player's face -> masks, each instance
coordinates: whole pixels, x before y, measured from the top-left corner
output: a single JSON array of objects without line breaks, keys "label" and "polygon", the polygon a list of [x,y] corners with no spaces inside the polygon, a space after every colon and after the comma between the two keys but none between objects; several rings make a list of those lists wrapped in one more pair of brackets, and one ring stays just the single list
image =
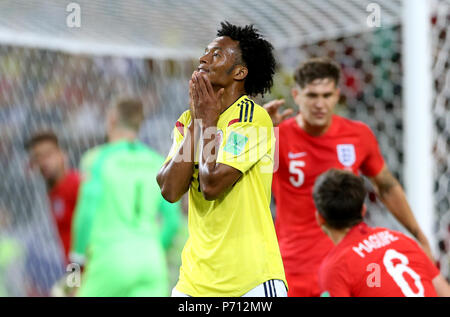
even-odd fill
[{"label": "player's face", "polygon": [[33,166],[37,167],[47,183],[54,183],[61,174],[63,173],[65,164],[65,156],[61,149],[57,145],[50,141],[43,141],[36,144],[31,148],[30,153],[30,160]]},{"label": "player's face", "polygon": [[299,107],[303,120],[310,126],[317,128],[327,128],[330,124],[334,109],[339,99],[340,92],[333,79],[328,78],[318,79],[308,84],[303,89],[294,88],[292,93],[295,101]]},{"label": "player's face", "polygon": [[235,75],[233,71],[236,65],[236,61],[240,59],[240,52],[238,42],[233,40],[229,37],[223,36],[225,37],[219,37],[209,44],[204,53],[199,60],[200,64],[197,70],[200,72],[205,73],[211,82],[212,85],[219,88],[226,87],[232,83]]}]

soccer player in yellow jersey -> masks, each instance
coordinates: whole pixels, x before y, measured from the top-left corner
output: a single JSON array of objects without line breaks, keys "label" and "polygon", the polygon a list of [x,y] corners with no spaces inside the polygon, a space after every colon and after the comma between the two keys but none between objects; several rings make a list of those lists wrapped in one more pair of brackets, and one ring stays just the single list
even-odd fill
[{"label": "soccer player in yellow jersey", "polygon": [[272,85],[275,66],[272,45],[260,36],[253,26],[240,27],[224,22],[218,31],[217,38],[210,43],[199,60],[199,67],[193,74],[189,84],[190,108],[179,117],[174,129],[174,142],[171,150],[157,177],[164,198],[173,203],[189,190],[189,212],[188,217],[189,237],[183,250],[179,280],[172,292],[172,296],[275,296],[286,296],[287,283],[269,206],[274,158],[275,144],[272,121],[266,111],[248,96],[266,93]]}]

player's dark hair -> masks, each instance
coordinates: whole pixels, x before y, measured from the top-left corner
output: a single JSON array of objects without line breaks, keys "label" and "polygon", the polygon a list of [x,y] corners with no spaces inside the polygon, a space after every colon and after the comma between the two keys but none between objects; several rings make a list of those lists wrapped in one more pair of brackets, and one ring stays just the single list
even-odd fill
[{"label": "player's dark hair", "polygon": [[52,131],[41,131],[32,135],[30,139],[25,142],[25,149],[28,151],[33,147],[38,144],[44,142],[50,142],[54,143],[57,147],[59,147],[59,143],[58,138],[54,132]]},{"label": "player's dark hair", "polygon": [[273,76],[275,72],[276,62],[273,53],[273,46],[259,34],[257,29],[255,29],[253,25],[247,25],[243,27],[230,24],[230,23],[226,21],[221,23],[221,28],[217,32],[217,36],[225,36],[230,37],[233,41],[238,41],[241,54],[242,63],[248,68],[248,74],[245,80],[244,88],[247,94],[253,96],[260,94],[264,95],[264,93],[269,92],[273,84]]},{"label": "player's dark hair", "polygon": [[362,211],[363,206],[366,195],[366,191],[363,179],[349,172],[335,169],[332,169],[318,176],[313,189],[313,196],[316,207],[319,213],[325,220],[327,225],[335,229],[342,229],[351,227],[359,223],[363,220]]},{"label": "player's dark hair", "polygon": [[125,98],[118,101],[115,106],[120,124],[134,131],[139,131],[141,125],[144,119],[144,108],[142,102],[138,99],[129,98]]},{"label": "player's dark hair", "polygon": [[340,79],[340,67],[337,63],[330,59],[325,57],[321,57],[319,58],[313,58],[306,61],[299,66],[296,70],[294,74],[294,78],[297,84],[302,88],[315,80],[320,79],[331,78],[335,83],[337,87]]}]

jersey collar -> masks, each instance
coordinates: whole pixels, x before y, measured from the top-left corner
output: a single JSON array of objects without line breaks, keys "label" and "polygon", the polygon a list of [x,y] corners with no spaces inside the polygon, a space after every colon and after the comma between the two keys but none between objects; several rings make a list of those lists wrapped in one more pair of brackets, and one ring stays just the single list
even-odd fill
[{"label": "jersey collar", "polygon": [[245,95],[242,95],[234,102],[220,114],[223,115],[228,109],[233,108],[233,107],[238,105],[242,100],[248,98],[248,96],[244,94]]}]

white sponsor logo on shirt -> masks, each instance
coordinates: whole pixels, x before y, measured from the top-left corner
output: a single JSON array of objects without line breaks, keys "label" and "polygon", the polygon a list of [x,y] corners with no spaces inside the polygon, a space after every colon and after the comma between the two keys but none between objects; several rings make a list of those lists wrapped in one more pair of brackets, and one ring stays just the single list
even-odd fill
[{"label": "white sponsor logo on shirt", "polygon": [[296,159],[307,155],[307,153],[305,152],[300,152],[296,153],[288,152],[288,158],[291,159]]}]

